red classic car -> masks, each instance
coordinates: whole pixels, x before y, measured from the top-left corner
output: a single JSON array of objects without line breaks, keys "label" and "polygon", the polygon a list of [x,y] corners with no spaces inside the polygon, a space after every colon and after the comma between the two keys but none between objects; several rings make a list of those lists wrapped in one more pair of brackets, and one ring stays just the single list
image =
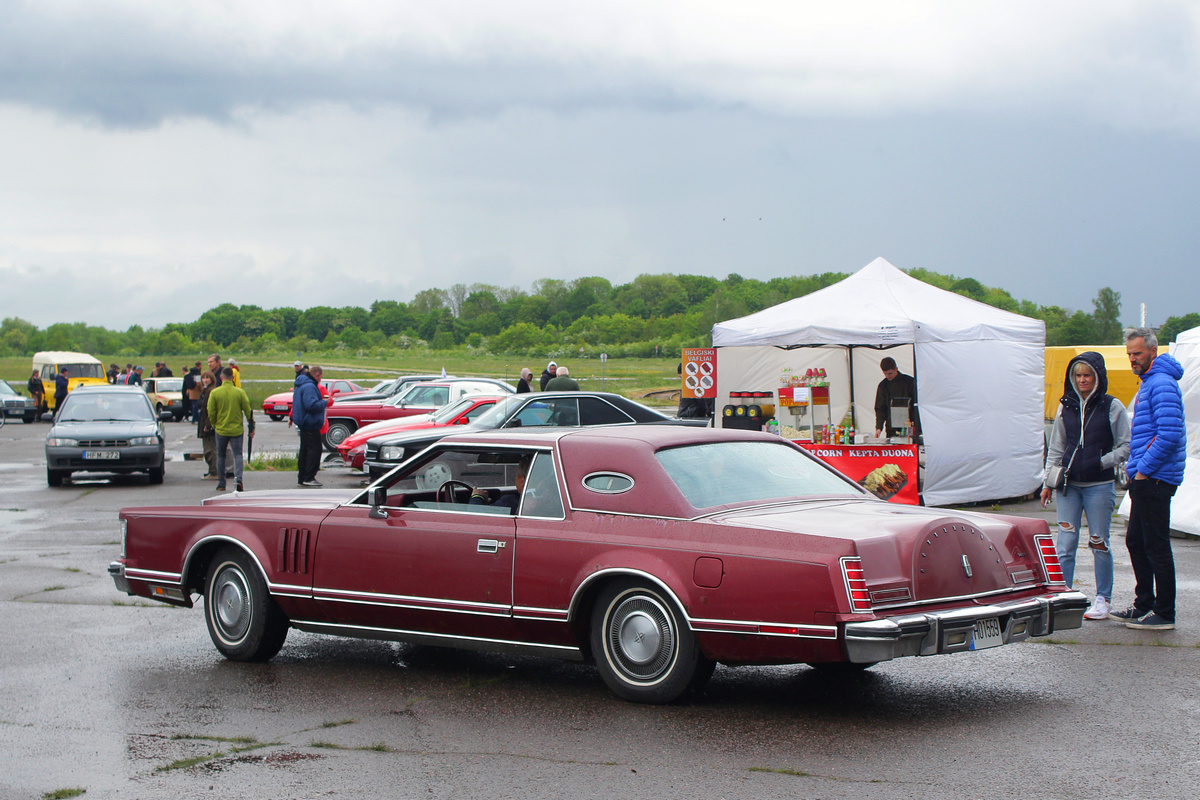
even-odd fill
[{"label": "red classic car", "polygon": [[1081,626],[1086,597],[1065,587],[1050,533],[1044,520],[888,504],[778,436],[759,432],[647,425],[460,434],[444,438],[363,490],[240,493],[206,500],[202,506],[124,508],[122,555],[108,567],[119,591],[186,607],[202,594],[210,637],[227,659],[268,660],[280,650],[290,627],[317,633],[550,656],[593,662],[613,692],[635,702],[670,702],[707,681],[715,663],[804,663],[852,670],[902,656],[967,653]]},{"label": "red classic car", "polygon": [[[293,390],[288,391],[270,395],[263,402],[263,409],[272,421],[279,421],[291,416]],[[352,395],[365,392],[365,389],[354,382],[342,379],[322,379],[321,384],[321,394],[328,399],[344,395]]]},{"label": "red classic car", "polygon": [[429,414],[386,420],[369,424],[358,429],[339,443],[337,449],[345,464],[356,470],[363,470],[365,465],[366,442],[373,437],[403,431],[448,427],[469,424],[495,404],[499,395],[468,395]]}]

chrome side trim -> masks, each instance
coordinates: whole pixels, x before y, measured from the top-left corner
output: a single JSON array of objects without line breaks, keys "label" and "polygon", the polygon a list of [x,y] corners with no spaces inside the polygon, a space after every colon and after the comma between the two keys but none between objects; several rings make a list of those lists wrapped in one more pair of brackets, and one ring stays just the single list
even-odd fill
[{"label": "chrome side trim", "polygon": [[495,604],[476,602],[464,602],[438,598],[433,598],[341,590],[314,588],[312,595],[315,600],[399,608],[504,617],[511,616],[511,606],[506,604]]},{"label": "chrome side trim", "polygon": [[545,644],[533,644],[510,640],[443,634],[433,634],[421,631],[341,624],[302,620],[293,620],[291,626],[308,632],[358,638],[405,642],[483,651],[543,656],[578,661],[584,660],[579,647],[572,646]]},{"label": "chrome side trim", "polygon": [[513,616],[518,619],[541,621],[568,622],[568,611],[564,609],[529,607],[524,607],[518,606],[513,608]]},{"label": "chrome side trim", "polygon": [[833,640],[838,636],[837,627],[804,623],[751,622],[714,619],[689,619],[690,626],[694,631],[739,635],[751,635],[792,638],[807,638]]},{"label": "chrome side trim", "polygon": [[972,649],[972,629],[979,620],[996,618],[1001,626],[1003,645],[1050,634],[1058,630],[1080,628],[1088,604],[1087,599],[1081,592],[1068,591],[1056,594],[1023,599],[1006,603],[903,615],[861,622],[845,623],[845,642],[848,659],[855,663],[873,663],[905,656],[929,655],[968,651]]}]

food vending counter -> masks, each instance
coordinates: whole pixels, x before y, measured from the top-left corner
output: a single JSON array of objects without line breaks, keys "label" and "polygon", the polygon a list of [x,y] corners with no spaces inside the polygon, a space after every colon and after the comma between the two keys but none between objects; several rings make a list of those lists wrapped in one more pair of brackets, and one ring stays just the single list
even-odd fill
[{"label": "food vending counter", "polygon": [[856,445],[824,444],[801,440],[794,442],[862,485],[878,497],[889,502],[920,505],[918,480],[919,468],[919,446],[914,444],[892,444],[888,443]]}]

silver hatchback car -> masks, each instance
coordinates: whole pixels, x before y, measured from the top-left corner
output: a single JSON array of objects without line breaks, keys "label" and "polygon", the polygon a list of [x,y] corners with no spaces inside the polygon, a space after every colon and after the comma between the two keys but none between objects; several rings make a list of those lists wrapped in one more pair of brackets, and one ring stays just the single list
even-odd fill
[{"label": "silver hatchback car", "polygon": [[150,484],[162,484],[164,476],[164,435],[161,423],[146,394],[138,386],[104,385],[86,385],[74,389],[57,409],[53,425],[46,439],[47,482],[52,487],[59,486],[74,472],[96,472],[122,474],[147,472]]}]

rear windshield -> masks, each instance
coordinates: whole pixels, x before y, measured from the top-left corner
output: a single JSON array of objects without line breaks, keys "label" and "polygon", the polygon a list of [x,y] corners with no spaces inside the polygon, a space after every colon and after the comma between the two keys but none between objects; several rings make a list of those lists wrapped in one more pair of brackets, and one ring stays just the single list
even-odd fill
[{"label": "rear windshield", "polygon": [[656,457],[691,505],[699,509],[723,505],[769,500],[833,495],[862,496],[862,490],[814,460],[786,445],[767,442],[720,442],[667,449],[657,452]]}]

